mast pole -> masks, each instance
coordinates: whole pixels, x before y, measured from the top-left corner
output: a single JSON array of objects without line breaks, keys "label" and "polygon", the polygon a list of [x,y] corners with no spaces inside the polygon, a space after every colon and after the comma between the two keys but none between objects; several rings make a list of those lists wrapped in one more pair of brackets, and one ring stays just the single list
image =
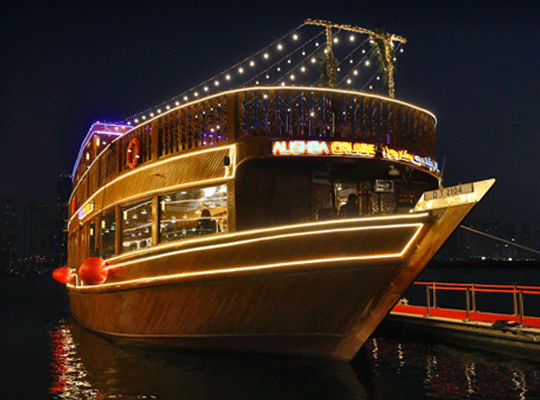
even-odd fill
[{"label": "mast pole", "polygon": [[[331,28],[336,28],[369,35],[370,37],[379,39],[383,41],[385,53],[384,56],[388,71],[388,82],[389,96],[394,99],[395,95],[394,66],[391,51],[393,47],[393,41],[397,41],[402,43],[406,43],[406,39],[400,36],[391,33],[383,32],[378,32],[359,27],[349,25],[337,24],[330,22],[331,21],[306,19],[305,24],[323,26],[326,28],[327,44],[327,49],[328,57],[333,56],[332,49],[332,35]],[[335,68],[329,66],[328,72],[330,80],[329,86],[333,87],[335,86],[336,74]]]}]

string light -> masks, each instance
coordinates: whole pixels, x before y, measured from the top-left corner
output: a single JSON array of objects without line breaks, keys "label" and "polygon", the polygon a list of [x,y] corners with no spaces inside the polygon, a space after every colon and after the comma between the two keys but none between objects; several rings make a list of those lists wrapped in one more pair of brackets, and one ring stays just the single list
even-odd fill
[{"label": "string light", "polygon": [[[216,76],[205,81],[185,92],[191,94],[191,99],[203,97],[200,91],[203,90],[204,96],[211,93],[217,93],[218,87],[224,86],[223,80],[231,82],[238,76],[233,73],[245,76],[246,80],[236,83],[240,87],[261,84],[260,79],[266,79],[265,84],[280,84],[284,81],[294,80],[305,86],[315,85],[319,84],[318,80],[313,79],[315,74],[309,72],[309,64],[316,64],[321,61],[315,54],[318,50],[329,51],[325,40],[320,41],[325,34],[324,30],[306,39],[301,38],[302,34],[297,31],[289,32],[266,47],[244,59]],[[356,69],[360,63],[365,63],[365,67],[371,67],[371,61],[365,58],[357,61],[358,56],[351,58],[357,52],[367,55],[370,39],[360,40],[358,34],[349,32],[344,36],[336,34],[332,35],[330,40],[334,44],[340,43],[349,44],[355,43],[354,46],[336,48],[336,59],[341,60],[336,68],[344,78],[336,84],[351,85],[350,77],[358,75]],[[284,51],[289,54],[278,55],[279,60],[274,61],[273,65],[257,65],[258,57],[265,60],[270,61],[273,51]],[[162,110],[174,107],[172,101],[168,107],[166,103],[160,105],[161,111],[155,107],[137,115],[139,120],[144,113],[149,116],[150,112],[160,114]],[[271,79],[268,72],[273,71],[274,67],[279,73]],[[395,51],[404,52],[400,44]],[[289,44],[293,44],[291,49],[285,49]],[[311,46],[315,43],[315,48],[310,52]],[[340,53],[344,51],[348,51],[347,56]],[[189,97],[183,94],[186,103]],[[179,103],[175,100],[174,104],[178,107]],[[256,71],[259,66],[262,70]],[[291,40],[299,43],[291,43]],[[369,81],[363,84],[369,85]],[[219,75],[220,79],[216,79]],[[358,82],[361,86],[362,82]]]}]

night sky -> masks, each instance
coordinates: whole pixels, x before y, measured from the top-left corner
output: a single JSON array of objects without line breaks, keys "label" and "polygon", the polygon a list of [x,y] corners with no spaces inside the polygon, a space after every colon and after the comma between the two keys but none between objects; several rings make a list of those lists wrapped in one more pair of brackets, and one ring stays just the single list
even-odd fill
[{"label": "night sky", "polygon": [[390,1],[326,2],[298,1],[276,2],[235,1],[231,2],[96,2],[42,3],[10,2],[0,7],[0,195],[17,198],[19,210],[30,200],[53,204],[59,173],[70,173],[83,138],[94,121],[116,122],[177,95],[259,50],[300,25],[306,18],[321,19],[373,29],[382,29],[406,37],[405,52],[396,65],[396,97],[432,111],[438,118],[438,163],[445,161],[444,178],[446,185],[495,177],[499,182],[473,216],[480,219],[520,224],[529,221],[534,231],[540,231],[540,23],[540,1]]}]

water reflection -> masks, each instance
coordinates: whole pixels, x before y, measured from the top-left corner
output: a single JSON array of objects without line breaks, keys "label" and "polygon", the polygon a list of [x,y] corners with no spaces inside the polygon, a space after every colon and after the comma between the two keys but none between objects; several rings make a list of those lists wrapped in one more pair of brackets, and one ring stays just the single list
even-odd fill
[{"label": "water reflection", "polygon": [[365,399],[370,398],[351,365],[343,362],[302,357],[231,353],[190,352],[167,349],[146,348],[110,342],[88,331],[72,320],[65,320],[50,331],[52,355],[50,394],[59,399],[206,399],[210,398],[251,399]]},{"label": "water reflection", "polygon": [[406,388],[407,393],[403,392],[400,398],[406,399],[423,398],[456,399],[540,399],[540,361],[526,360],[488,353],[478,352],[447,346],[443,344],[432,344],[424,343],[419,340],[410,340],[380,337],[374,337],[366,344],[372,363],[374,376],[383,375]]},{"label": "water reflection", "polygon": [[351,363],[312,358],[238,353],[196,352],[141,347],[111,342],[88,331],[72,320],[59,321],[49,332],[52,358],[49,394],[56,399],[298,399],[494,399],[540,399],[540,362],[523,360],[436,344],[424,343],[420,340],[390,337],[378,335],[369,340],[360,356]]}]

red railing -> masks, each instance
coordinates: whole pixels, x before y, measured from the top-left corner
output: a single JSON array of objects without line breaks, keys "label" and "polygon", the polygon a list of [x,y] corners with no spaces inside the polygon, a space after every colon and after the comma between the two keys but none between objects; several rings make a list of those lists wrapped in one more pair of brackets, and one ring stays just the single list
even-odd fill
[{"label": "red railing", "polygon": [[477,313],[476,300],[476,293],[504,293],[513,295],[513,300],[514,316],[519,316],[519,322],[523,324],[524,312],[524,303],[523,294],[534,295],[540,295],[540,286],[506,285],[463,283],[431,282],[425,282],[419,281],[413,284],[418,285],[425,286],[426,290],[426,315],[430,315],[430,309],[434,309],[438,308],[437,303],[437,291],[461,291],[465,292],[465,305],[466,319],[468,320],[471,313]]}]

